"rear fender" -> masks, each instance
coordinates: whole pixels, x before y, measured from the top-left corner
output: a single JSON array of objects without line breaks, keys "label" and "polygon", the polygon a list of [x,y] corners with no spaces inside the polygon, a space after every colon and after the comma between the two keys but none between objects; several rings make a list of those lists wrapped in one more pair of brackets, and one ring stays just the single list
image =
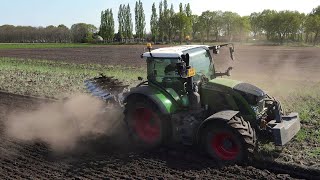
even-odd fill
[{"label": "rear fender", "polygon": [[204,128],[209,124],[212,123],[217,120],[223,120],[227,121],[231,119],[239,113],[239,111],[228,110],[224,110],[216,113],[210,116],[201,123],[196,132],[196,139],[198,144],[201,137],[201,133]]},{"label": "rear fender", "polygon": [[143,96],[149,99],[157,105],[160,110],[160,112],[164,114],[164,115],[168,115],[175,112],[178,108],[174,101],[168,98],[162,93],[158,90],[154,88],[147,86],[140,86],[138,87],[130,89],[132,90],[128,93],[127,93],[124,99],[124,103],[127,103],[128,99],[135,96]]}]

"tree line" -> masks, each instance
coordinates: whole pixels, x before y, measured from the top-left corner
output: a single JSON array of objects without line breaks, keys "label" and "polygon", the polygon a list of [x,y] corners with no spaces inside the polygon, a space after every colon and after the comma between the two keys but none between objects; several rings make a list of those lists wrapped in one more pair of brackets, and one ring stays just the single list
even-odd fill
[{"label": "tree line", "polygon": [[59,25],[58,27],[53,26],[43,27],[20,26],[7,25],[2,25],[4,26],[0,26],[0,42],[7,43],[23,43],[40,42],[52,42],[56,43],[57,42],[61,43],[66,42],[70,42],[71,40],[71,36],[69,28],[63,25]]},{"label": "tree line", "polygon": [[42,27],[20,26],[6,25],[0,26],[0,42],[3,43],[72,43],[70,42],[79,43],[89,43],[94,41],[95,37],[95,33],[97,32],[97,28],[94,25],[82,23],[72,25],[70,29],[64,25],[54,26],[51,25],[46,27]]},{"label": "tree line", "polygon": [[[159,4],[153,3],[151,9],[150,33],[146,33],[146,22],[143,4],[141,0],[137,0],[133,10],[134,14],[134,18],[132,19],[131,9],[129,4],[121,4],[116,18],[111,8],[101,12],[101,21],[99,29],[93,25],[82,23],[74,24],[70,29],[64,25],[43,27],[16,26],[8,25],[0,26],[0,42],[67,42],[73,42],[78,43],[104,41],[105,42],[112,42],[116,41],[126,43],[134,41],[139,42],[146,40],[156,42],[172,42],[195,41],[199,42],[230,41],[238,42],[255,41],[270,41],[279,43],[294,42],[303,42],[315,45],[319,43],[320,35],[320,5],[307,14],[287,10],[283,11],[267,10],[252,13],[248,16],[241,16],[235,12],[225,11],[206,11],[198,15],[193,14],[189,3],[186,4],[180,3],[178,12],[175,12],[173,4],[169,5],[167,0],[160,1]],[[118,25],[117,33],[115,30],[115,19],[117,19]]]},{"label": "tree line", "polygon": [[[320,6],[316,7],[308,14],[300,13],[297,11],[277,11],[268,9],[261,12],[256,12],[252,13],[248,16],[241,16],[235,12],[225,11],[207,11],[203,12],[199,15],[192,14],[190,4],[179,4],[179,11],[175,13],[173,4],[169,7],[167,0],[160,1],[158,5],[154,2],[151,8],[152,11],[150,23],[151,30],[150,34],[145,34],[145,19],[142,2],[140,0],[136,2],[135,11],[135,24],[136,36],[132,32],[132,25],[131,14],[129,5],[120,5],[118,17],[119,26],[118,33],[110,32],[108,40],[115,39],[119,41],[134,38],[151,40],[154,42],[180,42],[188,40],[205,42],[204,41],[212,42],[215,41],[236,41],[240,42],[247,41],[265,40],[282,44],[286,42],[301,42],[318,44],[320,37]],[[104,38],[107,36],[102,33],[101,29],[99,34]],[[105,21],[101,18],[101,25]]]},{"label": "tree line", "polygon": [[317,44],[319,40],[320,26],[320,5],[309,14],[305,15],[304,13],[300,13],[296,11],[283,11],[265,10],[259,13],[252,13],[249,18],[250,18],[251,31],[254,38],[259,38],[264,37],[270,41],[274,41],[282,43],[290,41],[291,42],[300,42],[305,41],[306,43],[310,43]]}]

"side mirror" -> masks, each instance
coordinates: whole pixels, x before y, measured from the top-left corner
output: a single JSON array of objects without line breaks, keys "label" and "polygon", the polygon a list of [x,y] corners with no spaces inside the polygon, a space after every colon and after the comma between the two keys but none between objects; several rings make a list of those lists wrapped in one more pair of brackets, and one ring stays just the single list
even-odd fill
[{"label": "side mirror", "polygon": [[214,48],[213,46],[212,52],[213,50],[213,54],[219,54],[219,49],[220,47],[219,46],[215,46]]},{"label": "side mirror", "polygon": [[230,55],[231,59],[234,60],[234,47],[232,46],[233,47],[229,47]]},{"label": "side mirror", "polygon": [[229,67],[226,71],[226,75],[229,76],[231,76],[231,71],[233,68],[234,67]]},{"label": "side mirror", "polygon": [[224,72],[216,72],[215,75],[218,76],[222,76],[220,77],[225,76],[231,76],[231,71],[233,68],[234,67],[230,67]]},{"label": "side mirror", "polygon": [[185,78],[187,77],[187,67],[185,62],[179,62],[181,63],[177,63],[176,66],[178,74],[180,77]]}]

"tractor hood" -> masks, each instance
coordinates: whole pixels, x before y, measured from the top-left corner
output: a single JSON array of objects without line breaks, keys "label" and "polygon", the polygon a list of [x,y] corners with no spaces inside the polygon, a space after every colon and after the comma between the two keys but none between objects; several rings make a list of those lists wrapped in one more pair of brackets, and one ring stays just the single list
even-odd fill
[{"label": "tractor hood", "polygon": [[234,89],[245,93],[254,95],[258,97],[263,97],[265,94],[265,92],[259,88],[255,86],[248,83],[240,83],[233,87],[233,89]]},{"label": "tractor hood", "polygon": [[240,81],[230,79],[222,78],[216,78],[209,81],[209,86],[213,87],[216,86],[233,89],[238,91],[243,92],[247,94],[251,94],[258,97],[261,97],[265,95],[265,92],[259,88],[253,85],[248,83],[244,83]]},{"label": "tractor hood", "polygon": [[222,78],[216,78],[209,81],[210,85],[212,83],[213,85],[216,84],[224,86],[231,88],[232,88],[241,83],[240,81],[230,79]]}]

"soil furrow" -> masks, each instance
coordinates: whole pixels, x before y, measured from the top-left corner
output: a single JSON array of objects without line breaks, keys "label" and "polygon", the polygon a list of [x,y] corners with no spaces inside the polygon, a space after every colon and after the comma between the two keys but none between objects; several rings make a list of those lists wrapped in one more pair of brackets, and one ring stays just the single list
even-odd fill
[{"label": "soil furrow", "polygon": [[[130,178],[143,179],[153,178],[162,179],[278,179],[311,178],[317,176],[305,176],[295,173],[296,169],[278,166],[279,169],[265,167],[266,169],[258,167],[246,166],[233,166],[221,168],[205,156],[202,155],[192,150],[180,149],[162,148],[155,151],[151,151],[142,153],[122,153],[123,151],[116,149],[108,149],[98,146],[97,149],[92,148],[90,152],[72,153],[57,154],[53,152],[42,143],[25,143],[4,137],[3,134],[4,129],[0,128],[1,139],[0,148],[0,177],[16,179],[22,178],[29,179],[67,179],[71,178],[82,179],[89,179],[122,178],[126,179]],[[0,103],[1,112],[8,112],[9,109],[16,108],[19,103],[18,109],[29,108],[34,105],[31,99],[24,97],[0,93],[1,102]],[[7,114],[0,114],[1,122]]]}]

